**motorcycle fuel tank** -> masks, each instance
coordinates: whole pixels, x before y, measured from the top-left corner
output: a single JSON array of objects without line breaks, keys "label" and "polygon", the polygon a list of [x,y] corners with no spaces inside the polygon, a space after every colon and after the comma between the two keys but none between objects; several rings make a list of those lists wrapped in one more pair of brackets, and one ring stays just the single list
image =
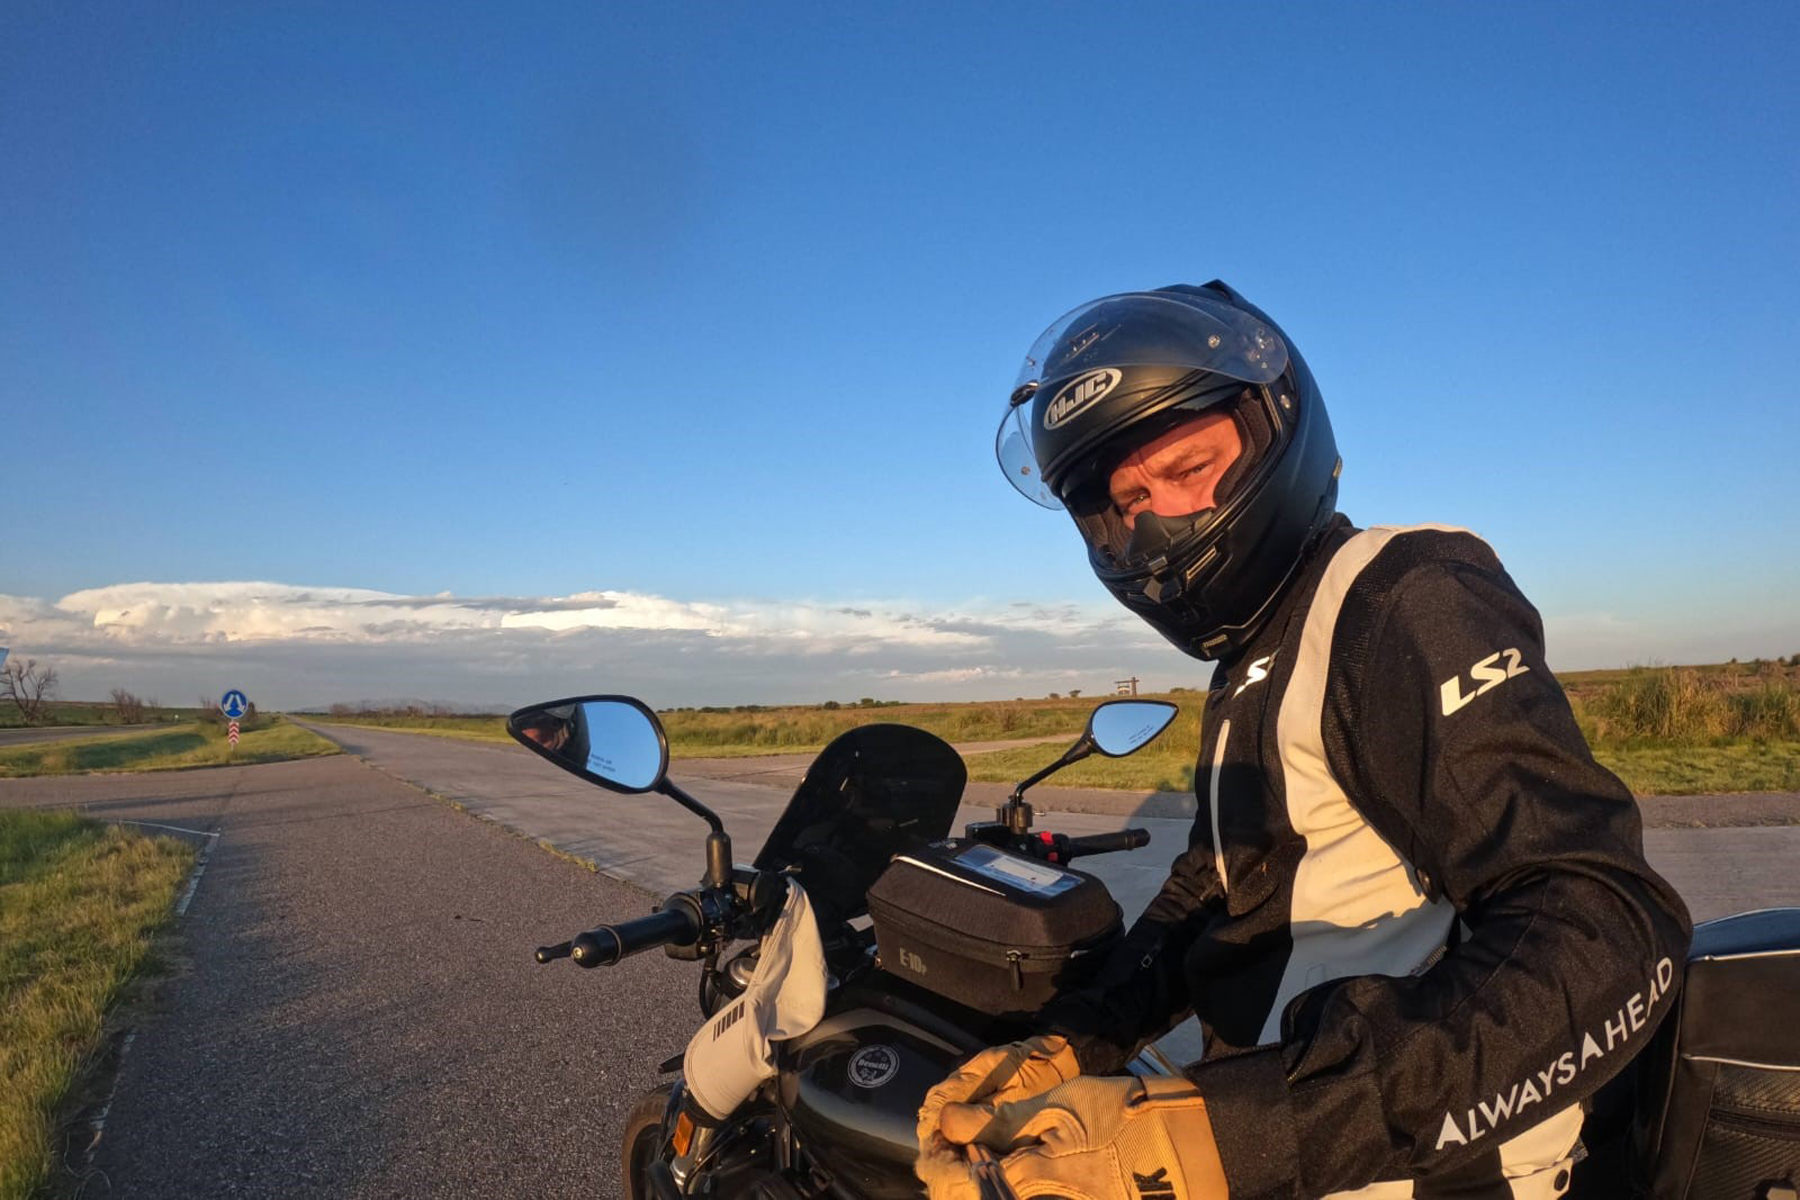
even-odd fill
[{"label": "motorcycle fuel tank", "polygon": [[875,1200],[918,1197],[922,1190],[912,1170],[917,1154],[917,1113],[926,1092],[983,1043],[969,1043],[967,1037],[892,999],[871,997],[868,1003],[848,1006],[828,1017],[807,1034],[789,1043],[782,1078],[782,1103],[797,1139],[815,1162],[859,1195]]}]

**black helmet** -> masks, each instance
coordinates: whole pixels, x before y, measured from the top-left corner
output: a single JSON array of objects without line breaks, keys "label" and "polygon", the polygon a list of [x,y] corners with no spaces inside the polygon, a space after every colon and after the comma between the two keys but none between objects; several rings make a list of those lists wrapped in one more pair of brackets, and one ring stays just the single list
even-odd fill
[{"label": "black helmet", "polygon": [[[1031,348],[1009,401],[995,446],[1002,470],[1017,489],[1040,506],[1069,510],[1089,547],[1091,565],[1100,580],[1117,598],[1190,656],[1213,660],[1239,649],[1255,631],[1310,544],[1334,514],[1339,460],[1322,398],[1300,355],[1274,322],[1222,282],[1113,295],[1082,305],[1051,325]],[[1209,410],[1229,412],[1237,428],[1243,451],[1218,484],[1215,505],[1177,518],[1139,512],[1131,529],[1112,503],[1107,481],[1127,453]]]}]

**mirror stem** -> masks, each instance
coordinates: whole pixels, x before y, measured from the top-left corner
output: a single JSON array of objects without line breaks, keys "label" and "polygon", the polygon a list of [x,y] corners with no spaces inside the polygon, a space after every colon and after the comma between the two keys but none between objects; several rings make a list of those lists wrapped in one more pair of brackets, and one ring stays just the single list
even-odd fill
[{"label": "mirror stem", "polygon": [[683,790],[665,775],[653,790],[670,797],[685,808],[706,820],[713,833],[723,836],[725,832],[721,819],[708,808]]},{"label": "mirror stem", "polygon": [[1068,750],[1055,762],[1040,770],[1017,785],[1012,793],[1009,803],[1021,803],[1024,791],[1059,770],[1091,755],[1095,748],[1091,739],[1085,736]]},{"label": "mirror stem", "polygon": [[654,790],[666,795],[707,821],[711,829],[706,842],[707,867],[705,881],[707,887],[718,888],[726,886],[731,879],[733,866],[731,842],[719,817],[708,808],[683,790],[665,775]]},{"label": "mirror stem", "polygon": [[1091,755],[1096,748],[1090,734],[1085,734],[1057,760],[1016,785],[1007,803],[997,811],[997,818],[1013,833],[1022,834],[1029,831],[1032,815],[1030,807],[1023,799],[1024,791],[1059,770]]},{"label": "mirror stem", "polygon": [[733,867],[731,841],[728,835],[721,830],[709,834],[706,841],[707,868],[706,885],[712,888],[722,888],[731,880]]}]

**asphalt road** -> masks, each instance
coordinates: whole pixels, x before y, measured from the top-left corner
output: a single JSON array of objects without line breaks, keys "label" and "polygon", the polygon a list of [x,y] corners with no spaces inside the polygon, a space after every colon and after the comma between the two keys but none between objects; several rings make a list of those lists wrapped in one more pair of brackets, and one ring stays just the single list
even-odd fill
[{"label": "asphalt road", "polygon": [[[662,796],[614,794],[566,774],[518,747],[348,726],[317,725],[317,729],[375,767],[464,805],[470,811],[594,863],[602,870],[661,894],[694,884],[703,869],[703,823]],[[1751,908],[1800,903],[1800,798],[1789,794],[1645,799],[1647,856],[1684,896],[1697,921]],[[1146,905],[1164,879],[1169,862],[1185,844],[1192,816],[1167,816],[1163,797],[1041,785],[1028,794],[1042,814],[1038,826],[1072,834],[1112,831],[1131,824],[1151,830],[1152,844],[1139,852],[1085,859],[1081,866],[1104,879],[1130,919]],[[790,795],[806,756],[675,761],[670,769],[675,781],[718,812],[732,836],[737,860],[752,860]],[[970,783],[957,823],[988,818],[1009,790],[1003,785]]]},{"label": "asphalt road", "polygon": [[[465,742],[429,735],[321,724],[317,728],[378,769],[453,800],[471,812],[596,864],[599,869],[661,894],[694,885],[703,870],[703,822],[662,796],[616,794],[576,779],[514,745]],[[1652,820],[1689,824],[1694,813],[1742,814],[1750,825],[1715,828],[1649,828],[1645,835],[1647,857],[1682,894],[1697,921],[1754,908],[1800,904],[1800,825],[1768,827],[1767,820],[1800,811],[1796,797],[1683,798],[1645,808]],[[1130,825],[1149,829],[1152,843],[1141,851],[1083,859],[1082,866],[1105,881],[1130,922],[1144,908],[1165,879],[1169,862],[1185,845],[1193,816],[1167,816],[1166,798],[1155,794],[1123,799],[1112,791],[1041,786],[1029,794],[1043,814],[1037,826],[1071,834],[1106,832]],[[677,761],[670,768],[677,783],[717,811],[734,840],[735,859],[750,862],[787,801],[805,756]],[[1198,1026],[1191,1020],[1160,1043],[1172,1058],[1191,1061],[1201,1050]],[[998,804],[1009,791],[1004,785],[974,783],[964,795],[982,805]],[[955,824],[992,817],[992,807],[964,806]]]},{"label": "asphalt road", "polygon": [[[529,950],[582,928],[647,912],[663,892],[691,884],[701,872],[704,824],[661,797],[612,794],[583,783],[515,747],[337,726],[326,730],[359,757],[168,773],[0,781],[0,805],[79,807],[97,816],[219,834],[180,931],[181,964],[141,1013],[90,1168],[73,1152],[71,1179],[83,1196],[613,1196],[619,1126],[633,1099],[656,1081],[653,1065],[682,1049],[695,1024],[693,967],[650,954],[601,972],[532,964]],[[1749,907],[1800,903],[1800,828],[1651,829],[1648,852],[1702,919]],[[1155,836],[1148,850],[1088,860],[1132,916],[1148,900],[1186,834],[1188,819],[1126,813],[1055,813],[1040,824],[1077,834],[1141,823]],[[697,765],[732,778],[709,778],[678,762],[676,779],[720,812],[747,862],[785,802],[791,785],[739,760]],[[540,850],[537,839],[633,881],[621,882]],[[1050,809],[1062,792],[1046,788],[1032,795]],[[1005,789],[978,784],[984,805]],[[990,809],[969,807],[958,820],[986,817]],[[1179,1032],[1172,1051],[1193,1046]]]},{"label": "asphalt road", "polygon": [[84,1197],[299,1196],[614,1196],[619,1132],[630,1103],[657,1080],[654,1065],[682,1048],[696,1021],[694,969],[652,953],[607,972],[533,963],[531,949],[611,917],[651,911],[651,897],[454,810],[345,756],[280,764],[166,773],[0,781],[0,806],[78,806],[95,815],[219,833],[180,930],[181,965],[140,1015],[91,1168],[84,1170],[76,1147],[70,1184]]}]

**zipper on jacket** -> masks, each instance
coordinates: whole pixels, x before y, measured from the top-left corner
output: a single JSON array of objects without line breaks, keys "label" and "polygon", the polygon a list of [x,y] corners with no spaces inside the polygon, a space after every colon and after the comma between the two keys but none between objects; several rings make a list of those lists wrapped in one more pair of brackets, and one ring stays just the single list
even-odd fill
[{"label": "zipper on jacket", "polygon": [[1735,1109],[1715,1108],[1709,1116],[1708,1123],[1737,1131],[1765,1137],[1800,1142],[1800,1117],[1785,1119],[1746,1112]]},{"label": "zipper on jacket", "polygon": [[1221,725],[1216,745],[1210,780],[1210,804],[1211,830],[1214,850],[1215,866],[1222,893],[1229,893],[1220,827],[1220,785],[1222,770],[1231,724],[1228,718]]}]

